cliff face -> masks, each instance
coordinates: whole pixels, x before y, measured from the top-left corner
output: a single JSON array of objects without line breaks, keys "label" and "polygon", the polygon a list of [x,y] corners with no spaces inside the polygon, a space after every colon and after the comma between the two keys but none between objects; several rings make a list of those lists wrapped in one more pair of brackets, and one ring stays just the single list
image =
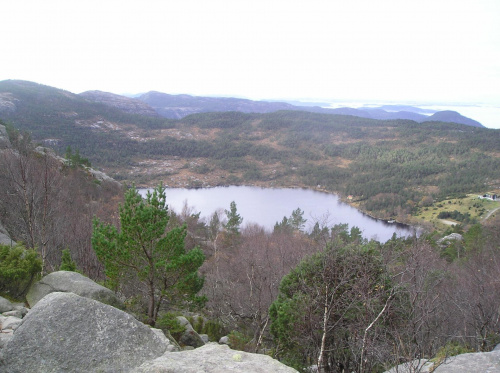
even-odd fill
[{"label": "cliff face", "polygon": [[94,91],[85,91],[79,95],[89,100],[94,102],[101,103],[108,106],[117,108],[127,113],[147,116],[154,117],[159,117],[158,113],[150,106],[146,103],[139,100],[123,96],[101,91],[96,90]]}]

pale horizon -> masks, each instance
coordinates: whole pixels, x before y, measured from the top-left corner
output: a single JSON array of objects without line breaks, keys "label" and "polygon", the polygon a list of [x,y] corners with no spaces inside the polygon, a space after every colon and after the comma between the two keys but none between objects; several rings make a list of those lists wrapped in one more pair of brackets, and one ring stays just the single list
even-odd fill
[{"label": "pale horizon", "polygon": [[[77,93],[95,89],[122,95],[153,91],[200,96],[249,98],[253,100],[339,101],[415,103],[470,104],[500,107],[500,0],[424,0],[417,2],[394,0],[365,1],[315,0],[304,1],[222,0],[146,1],[124,0],[72,0],[23,0],[3,3],[4,20],[0,24],[0,31],[4,37],[0,67],[0,80],[15,79],[31,81]],[[475,118],[486,126],[500,128],[500,118],[487,124]]]}]

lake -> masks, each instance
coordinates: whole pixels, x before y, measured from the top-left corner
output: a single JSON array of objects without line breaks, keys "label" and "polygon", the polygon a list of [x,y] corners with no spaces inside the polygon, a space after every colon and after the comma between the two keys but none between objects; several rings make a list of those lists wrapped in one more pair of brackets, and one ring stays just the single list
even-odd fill
[{"label": "lake", "polygon": [[[336,224],[347,223],[349,227],[356,226],[361,229],[365,238],[384,242],[390,239],[395,232],[397,236],[409,236],[414,234],[415,228],[396,223],[390,224],[370,217],[347,204],[340,201],[337,195],[305,189],[293,188],[266,188],[243,186],[230,186],[226,187],[204,188],[198,189],[166,188],[166,194],[168,207],[177,213],[181,212],[185,202],[208,221],[213,213],[219,209],[228,210],[231,202],[235,201],[238,212],[243,219],[243,226],[248,223],[257,223],[271,232],[276,222],[281,222],[284,216],[289,217],[293,211],[299,208],[303,211],[307,230],[311,229],[317,221],[330,227]],[[138,189],[142,196],[146,195],[148,189]]]}]

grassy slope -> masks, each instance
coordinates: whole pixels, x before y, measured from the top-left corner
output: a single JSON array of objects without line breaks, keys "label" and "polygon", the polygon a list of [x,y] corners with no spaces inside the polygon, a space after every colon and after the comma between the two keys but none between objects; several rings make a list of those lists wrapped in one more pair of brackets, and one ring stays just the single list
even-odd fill
[{"label": "grassy slope", "polygon": [[438,216],[441,212],[446,211],[451,212],[456,210],[463,214],[469,213],[471,217],[479,222],[482,222],[497,215],[500,215],[500,201],[494,201],[483,199],[479,199],[477,194],[470,194],[463,198],[453,198],[433,203],[432,206],[421,208],[418,214],[415,215],[416,218],[432,223],[437,229],[446,229],[449,225],[456,224],[461,224],[462,222],[449,218],[447,219],[438,219]]}]

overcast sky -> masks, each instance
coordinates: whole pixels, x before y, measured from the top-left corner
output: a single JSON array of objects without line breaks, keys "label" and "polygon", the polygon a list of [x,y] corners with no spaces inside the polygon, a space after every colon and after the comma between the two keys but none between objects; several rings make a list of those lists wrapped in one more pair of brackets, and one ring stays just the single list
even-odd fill
[{"label": "overcast sky", "polygon": [[176,1],[48,0],[2,1],[0,79],[20,79],[33,81],[78,93],[88,90],[99,90],[117,93],[136,93],[154,90],[170,93],[185,93],[197,95],[235,96],[258,99],[373,100],[406,101],[427,101],[500,104],[500,0],[329,0],[325,1],[267,0],[182,0]]}]

